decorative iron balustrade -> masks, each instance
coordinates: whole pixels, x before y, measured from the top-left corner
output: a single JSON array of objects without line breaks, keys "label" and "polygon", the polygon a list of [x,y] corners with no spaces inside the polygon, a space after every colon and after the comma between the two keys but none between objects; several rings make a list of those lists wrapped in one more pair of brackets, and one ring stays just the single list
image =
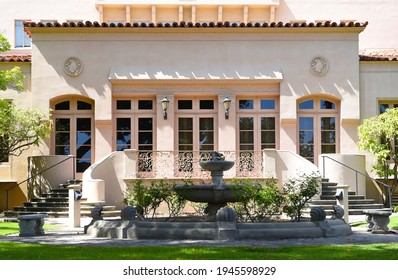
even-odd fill
[{"label": "decorative iron balustrade", "polygon": [[[210,160],[210,151],[136,151],[137,155],[136,172],[138,178],[195,178],[210,179],[210,172],[202,169],[199,164],[200,161]],[[257,178],[262,177],[263,171],[263,158],[262,151],[220,151],[224,156],[226,160],[235,161],[234,167],[224,173],[224,178]]]}]

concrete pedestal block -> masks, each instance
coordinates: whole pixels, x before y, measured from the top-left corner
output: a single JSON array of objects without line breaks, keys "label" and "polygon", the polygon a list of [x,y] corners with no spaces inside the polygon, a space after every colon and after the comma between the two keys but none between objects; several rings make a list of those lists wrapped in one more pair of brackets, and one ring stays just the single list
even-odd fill
[{"label": "concrete pedestal block", "polygon": [[19,222],[20,232],[19,236],[22,237],[30,237],[35,236],[44,235],[44,231],[43,227],[44,223],[45,223],[44,218],[49,216],[46,214],[32,214],[30,215],[23,215],[18,217]]}]

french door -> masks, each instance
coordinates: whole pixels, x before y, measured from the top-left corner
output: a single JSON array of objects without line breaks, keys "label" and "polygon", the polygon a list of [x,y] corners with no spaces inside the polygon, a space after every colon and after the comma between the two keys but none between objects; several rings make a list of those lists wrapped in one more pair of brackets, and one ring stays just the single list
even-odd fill
[{"label": "french door", "polygon": [[215,150],[215,125],[213,116],[181,116],[177,118],[178,136],[177,135],[178,146],[178,172],[192,172],[194,168],[194,163],[199,161],[200,158],[207,157],[211,151]]},{"label": "french door", "polygon": [[313,114],[315,115],[300,115],[298,120],[299,144],[299,154],[303,157],[317,165],[318,163],[318,157],[320,154],[331,153],[337,153],[337,146],[336,142],[337,136],[337,127],[336,123],[337,117],[333,115]]},{"label": "french door", "polygon": [[68,117],[64,116],[59,118],[55,118],[55,155],[76,155],[76,173],[82,173],[91,165],[92,159],[92,117]]}]

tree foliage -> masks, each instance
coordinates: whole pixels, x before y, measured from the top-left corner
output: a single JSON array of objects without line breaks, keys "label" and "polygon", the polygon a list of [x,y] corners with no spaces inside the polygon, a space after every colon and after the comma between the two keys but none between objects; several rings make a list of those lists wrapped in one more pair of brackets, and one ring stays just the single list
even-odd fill
[{"label": "tree foliage", "polygon": [[48,120],[49,116],[36,109],[26,110],[17,108],[15,104],[3,99],[0,99],[0,161],[4,161],[10,156],[18,156],[25,150],[32,146],[39,146],[42,140],[50,135],[52,128],[52,122]]},{"label": "tree foliage", "polygon": [[[22,73],[21,69],[19,67],[15,66],[15,67],[9,70],[0,70],[0,91],[4,91],[8,88],[12,88],[17,90],[18,91],[22,91],[23,89],[23,84],[22,82],[25,77]],[[0,35],[0,52],[5,52],[10,50],[11,46],[6,38],[1,34]]]},{"label": "tree foliage", "polygon": [[389,193],[393,193],[398,183],[397,173],[398,163],[398,151],[396,147],[398,146],[398,108],[394,108],[392,109],[387,109],[383,114],[364,120],[363,124],[358,128],[359,140],[358,144],[359,148],[372,154],[375,156],[375,161],[372,166],[373,169],[379,177],[385,179],[392,178],[392,184]]}]

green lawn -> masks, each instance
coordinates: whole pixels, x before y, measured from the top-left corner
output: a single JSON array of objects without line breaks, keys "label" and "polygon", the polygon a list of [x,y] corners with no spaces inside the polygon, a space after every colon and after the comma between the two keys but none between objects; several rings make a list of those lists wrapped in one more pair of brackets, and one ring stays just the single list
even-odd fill
[{"label": "green lawn", "polygon": [[0,259],[7,260],[398,260],[398,244],[349,245],[311,246],[290,247],[268,248],[238,247],[204,247],[200,246],[184,247],[175,246],[167,247],[90,247],[53,245],[23,244],[11,242],[0,242]]},{"label": "green lawn", "polygon": [[[11,242],[0,242],[0,259],[5,260],[398,260],[398,244],[339,245],[317,246],[305,246],[270,248],[234,247],[212,247],[202,246],[182,247],[178,246],[158,247],[92,247],[30,244],[26,244]],[[12,232],[18,232],[18,223],[0,223],[0,234],[8,234]],[[390,228],[398,228],[398,217],[396,216],[391,218]]]},{"label": "green lawn", "polygon": [[[0,222],[0,236],[3,235],[5,235],[17,233],[19,232],[19,224],[16,222]],[[45,224],[43,228],[45,229],[43,230],[49,230],[59,228],[59,225]]]}]

